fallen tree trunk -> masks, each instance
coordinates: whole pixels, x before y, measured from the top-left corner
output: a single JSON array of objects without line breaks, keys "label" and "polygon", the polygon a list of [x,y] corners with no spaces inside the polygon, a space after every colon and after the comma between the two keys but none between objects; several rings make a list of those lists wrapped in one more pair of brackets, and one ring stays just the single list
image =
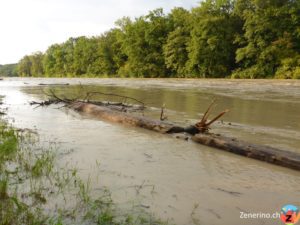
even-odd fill
[{"label": "fallen tree trunk", "polygon": [[186,132],[192,136],[192,140],[198,143],[230,152],[274,164],[286,167],[293,169],[300,170],[300,155],[296,153],[284,151],[270,147],[252,144],[242,141],[238,141],[234,139],[209,133],[199,133],[199,129],[195,126],[181,127],[174,124],[163,121],[150,119],[144,117],[113,110],[105,106],[101,106],[80,101],[70,104],[70,108],[80,112],[83,112],[103,120],[120,123],[143,128],[166,134]]},{"label": "fallen tree trunk", "polygon": [[199,133],[192,137],[192,140],[198,143],[216,148],[233,153],[251,158],[256,159],[278,165],[298,170],[300,170],[300,155],[297,153],[285,151],[266,146],[248,143],[248,142],[237,140],[236,139],[213,134],[201,134]]},{"label": "fallen tree trunk", "polygon": [[95,117],[109,121],[114,122],[145,128],[147,129],[156,131],[162,133],[166,133],[174,127],[172,124],[166,122],[158,121],[147,118],[141,116],[137,116],[118,111],[110,109],[110,108],[103,106],[88,103],[80,102],[76,102],[72,104],[69,107],[77,111],[86,113]]}]

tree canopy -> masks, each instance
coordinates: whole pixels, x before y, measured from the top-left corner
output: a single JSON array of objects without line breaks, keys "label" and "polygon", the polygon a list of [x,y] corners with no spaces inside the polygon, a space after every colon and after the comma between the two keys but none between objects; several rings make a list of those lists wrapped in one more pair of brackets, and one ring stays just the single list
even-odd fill
[{"label": "tree canopy", "polygon": [[31,55],[24,56],[18,63],[18,75],[23,76],[74,76],[78,77],[85,76],[101,77],[105,76],[120,77],[203,77],[261,78],[300,78],[300,0],[207,0],[200,3],[198,7],[188,10],[181,8],[175,8],[166,14],[160,9],[153,10],[146,15],[133,19],[125,17],[116,22],[116,27],[96,37],[85,37],[69,38],[66,42],[50,46],[45,53],[38,52]]},{"label": "tree canopy", "polygon": [[7,64],[5,65],[0,65],[0,76],[9,77],[18,76],[17,69],[17,64]]}]

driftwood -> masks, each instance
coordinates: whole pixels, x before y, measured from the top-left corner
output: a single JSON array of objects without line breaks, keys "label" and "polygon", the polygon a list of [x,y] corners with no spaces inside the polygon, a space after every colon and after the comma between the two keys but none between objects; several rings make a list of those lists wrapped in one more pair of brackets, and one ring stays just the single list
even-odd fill
[{"label": "driftwood", "polygon": [[156,131],[162,133],[166,133],[174,126],[170,123],[159,121],[154,120],[140,116],[130,114],[121,112],[119,111],[113,110],[105,106],[102,106],[89,103],[81,102],[73,102],[69,107],[77,111],[86,113],[100,119],[129,125],[140,127],[147,129]]},{"label": "driftwood", "polygon": [[68,106],[78,112],[83,112],[93,116],[100,119],[129,125],[143,128],[161,133],[168,133],[168,134],[185,132],[189,134],[193,135],[199,132],[196,126],[191,126],[185,127],[177,126],[172,123],[148,118],[145,117],[122,112],[121,110],[115,110],[111,108],[104,105],[97,105],[85,102],[77,101]]},{"label": "driftwood", "polygon": [[48,106],[52,104],[57,104],[61,102],[55,99],[50,99],[42,102],[31,101],[30,104],[31,105],[44,106]]},{"label": "driftwood", "polygon": [[[281,150],[266,146],[258,145],[215,134],[209,133],[210,125],[224,115],[229,110],[224,110],[208,122],[208,118],[215,103],[214,100],[210,105],[200,121],[194,125],[183,127],[164,120],[168,118],[164,114],[164,105],[162,108],[159,120],[152,119],[130,113],[138,110],[142,110],[145,108],[144,103],[134,98],[109,93],[95,92],[87,93],[84,98],[70,99],[63,98],[58,96],[50,89],[50,94],[46,94],[52,99],[42,102],[31,102],[31,105],[46,106],[53,104],[63,103],[66,106],[76,111],[88,114],[99,119],[143,128],[165,134],[175,134],[175,137],[185,140],[190,139],[198,143],[251,158],[286,167],[293,169],[300,170],[300,154]],[[103,95],[120,97],[125,100],[130,99],[141,104],[139,105],[131,105],[124,102],[93,101],[89,98],[94,95]]]},{"label": "driftwood", "polygon": [[266,146],[252,144],[242,141],[238,141],[233,138],[225,137],[209,133],[200,133],[196,126],[181,127],[168,122],[146,118],[142,116],[139,116],[112,110],[106,107],[83,102],[74,102],[69,106],[74,110],[88,114],[92,116],[103,120],[125,124],[140,127],[162,133],[168,134],[184,132],[193,135],[191,139],[196,142],[201,144],[219,149],[237,154],[251,158],[286,167],[293,169],[300,170],[300,155],[296,153],[284,151]]},{"label": "driftwood", "polygon": [[244,141],[236,140],[236,139],[213,134],[206,134],[200,133],[193,136],[192,140],[198,143],[209,146],[226,151],[251,158],[256,159],[278,165],[298,170],[300,170],[300,155],[297,153],[285,151],[266,146],[259,145],[250,143]]}]

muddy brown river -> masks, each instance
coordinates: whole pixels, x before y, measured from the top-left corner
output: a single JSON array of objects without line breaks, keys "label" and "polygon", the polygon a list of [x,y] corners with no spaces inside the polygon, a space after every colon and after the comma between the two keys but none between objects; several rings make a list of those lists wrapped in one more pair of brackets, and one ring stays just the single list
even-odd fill
[{"label": "muddy brown river", "polygon": [[[45,79],[13,78],[0,81],[0,94],[5,96],[3,107],[8,107],[8,117],[15,127],[34,129],[40,134],[41,141],[58,143],[60,149],[67,149],[70,153],[60,156],[60,164],[73,164],[77,166],[82,177],[91,180],[92,190],[98,190],[107,186],[112,192],[114,201],[125,207],[139,206],[158,217],[180,225],[197,224],[210,225],[243,224],[282,224],[279,218],[261,219],[240,219],[240,213],[279,213],[282,206],[288,204],[300,205],[300,172],[236,155],[138,128],[129,127],[97,120],[57,106],[35,108],[29,105],[29,101],[46,99],[44,93],[52,89],[65,96],[75,96],[82,90],[116,93],[140,99],[148,106],[143,115],[159,119],[161,105],[166,104],[168,120],[183,124],[192,124],[197,121],[213,99],[217,99],[217,105],[214,110],[214,115],[225,109],[231,110],[220,121],[212,126],[212,131],[255,143],[263,144],[289,151],[300,152],[300,81],[254,80],[244,80],[142,79]],[[39,86],[40,83],[48,84],[69,83],[69,86]],[[121,101],[117,97],[109,101]]]}]

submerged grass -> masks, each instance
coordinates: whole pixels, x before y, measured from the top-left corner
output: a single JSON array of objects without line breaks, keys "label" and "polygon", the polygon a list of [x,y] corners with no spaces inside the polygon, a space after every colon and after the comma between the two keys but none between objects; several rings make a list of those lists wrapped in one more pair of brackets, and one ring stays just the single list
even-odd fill
[{"label": "submerged grass", "polygon": [[56,162],[57,156],[54,149],[51,147],[47,150],[38,146],[35,133],[19,131],[9,126],[7,122],[0,118],[0,225],[54,225],[77,224],[115,225],[156,224],[168,224],[157,219],[145,212],[133,213],[121,211],[118,207],[112,200],[110,191],[106,189],[97,197],[91,195],[90,180],[86,181],[81,180],[77,173],[77,168],[60,168]]}]

